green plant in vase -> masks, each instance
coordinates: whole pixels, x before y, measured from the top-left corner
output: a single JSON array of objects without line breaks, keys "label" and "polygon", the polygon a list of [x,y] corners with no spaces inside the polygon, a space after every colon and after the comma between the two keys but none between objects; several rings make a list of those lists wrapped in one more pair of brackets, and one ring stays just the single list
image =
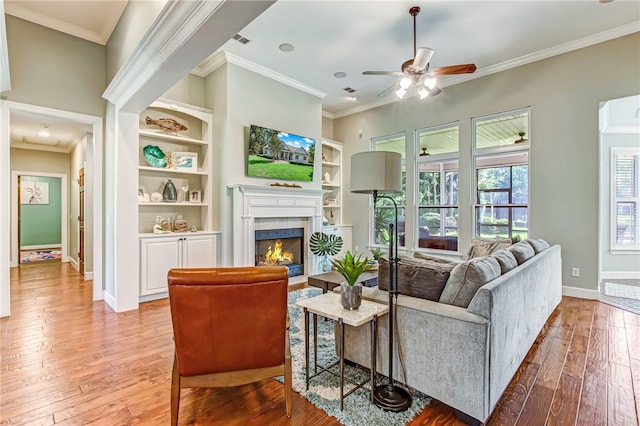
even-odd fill
[{"label": "green plant in vase", "polygon": [[348,250],[344,257],[339,259],[335,259],[331,261],[336,271],[342,275],[345,280],[341,285],[341,303],[345,309],[353,310],[358,309],[361,303],[362,295],[362,287],[358,281],[361,275],[371,269],[370,260],[366,257],[363,258],[361,255],[355,256]]},{"label": "green plant in vase", "polygon": [[338,254],[342,248],[343,244],[343,239],[339,236],[331,234],[326,234],[322,232],[315,232],[310,236],[309,246],[312,253],[318,256],[322,256],[319,266],[322,272],[327,272],[331,271],[331,263],[328,258],[328,256],[334,256]]}]

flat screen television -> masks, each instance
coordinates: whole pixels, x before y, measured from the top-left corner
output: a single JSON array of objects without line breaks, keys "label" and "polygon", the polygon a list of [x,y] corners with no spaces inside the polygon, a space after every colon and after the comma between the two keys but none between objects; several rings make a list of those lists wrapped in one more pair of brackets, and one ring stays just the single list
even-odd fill
[{"label": "flat screen television", "polygon": [[255,177],[295,181],[312,181],[315,150],[315,139],[255,125],[251,125],[249,130],[247,164],[247,176]]}]

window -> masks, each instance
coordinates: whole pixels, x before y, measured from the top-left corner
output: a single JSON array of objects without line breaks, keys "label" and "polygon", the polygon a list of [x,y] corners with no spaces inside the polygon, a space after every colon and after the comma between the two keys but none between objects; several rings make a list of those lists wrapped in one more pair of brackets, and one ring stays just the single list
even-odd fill
[{"label": "window", "polygon": [[498,114],[473,120],[474,130],[475,198],[475,236],[487,238],[527,238],[529,233],[528,204],[529,187],[528,183],[529,169],[528,158],[529,140],[525,138],[528,132],[528,109],[513,112]]},{"label": "window", "polygon": [[417,160],[418,166],[418,193],[417,197],[418,211],[418,247],[456,251],[458,247],[458,219],[459,215],[458,184],[458,176],[459,124],[449,124],[416,131],[420,147],[420,153]]},{"label": "window", "polygon": [[[388,245],[390,240],[389,229],[389,224],[393,223],[394,219],[394,205],[391,200],[384,198],[379,198],[374,208],[373,231],[373,244],[378,245]],[[405,230],[406,216],[405,212],[406,198],[406,174],[403,164],[402,181],[402,192],[398,194],[390,194],[397,204],[398,208],[398,228],[396,231],[398,235],[398,246],[405,246]],[[387,151],[396,152],[401,154],[404,162],[405,152],[405,134],[398,134],[372,139],[372,151]]]},{"label": "window", "polygon": [[640,249],[640,231],[639,227],[640,217],[639,198],[640,174],[640,149],[624,149],[614,148],[612,154],[612,169],[613,177],[612,182],[614,195],[612,205],[612,249],[617,250]]}]

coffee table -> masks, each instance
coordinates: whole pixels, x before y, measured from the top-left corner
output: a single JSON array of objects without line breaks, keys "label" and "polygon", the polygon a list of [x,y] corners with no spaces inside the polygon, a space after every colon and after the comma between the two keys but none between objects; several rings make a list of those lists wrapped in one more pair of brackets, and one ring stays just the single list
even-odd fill
[{"label": "coffee table", "polygon": [[[308,278],[308,285],[321,288],[324,293],[337,287],[346,280],[336,271],[331,271],[326,273],[310,276]],[[363,282],[363,286],[370,287],[377,285],[377,271],[372,272],[366,272],[361,275],[361,281]]]},{"label": "coffee table", "polygon": [[[309,390],[309,380],[314,377],[324,372],[332,374],[340,378],[340,409],[343,410],[343,399],[370,381],[371,402],[374,402],[373,391],[375,387],[375,374],[377,343],[377,317],[387,314],[389,310],[387,305],[364,300],[358,310],[345,310],[341,304],[341,294],[330,292],[314,297],[297,301],[296,306],[303,308],[305,323],[305,355],[306,389]],[[369,322],[371,329],[371,340],[370,344],[371,360],[370,378],[359,383],[346,379],[355,386],[344,394],[344,368],[345,364],[344,355],[344,341],[345,337],[344,328],[345,324],[358,327]],[[339,348],[340,359],[329,366],[318,365],[317,356],[317,315],[337,321],[341,332]],[[309,351],[310,347],[309,336],[310,329],[309,314],[313,315],[314,345],[314,374],[310,376],[310,368]],[[339,374],[330,369],[339,364]]]}]

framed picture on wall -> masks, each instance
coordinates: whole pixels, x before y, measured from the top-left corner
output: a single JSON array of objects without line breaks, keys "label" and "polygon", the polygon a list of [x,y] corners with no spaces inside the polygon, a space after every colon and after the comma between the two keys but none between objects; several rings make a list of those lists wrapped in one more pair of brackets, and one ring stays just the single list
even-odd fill
[{"label": "framed picture on wall", "polygon": [[47,182],[21,181],[20,186],[20,204],[49,204],[49,183]]}]

